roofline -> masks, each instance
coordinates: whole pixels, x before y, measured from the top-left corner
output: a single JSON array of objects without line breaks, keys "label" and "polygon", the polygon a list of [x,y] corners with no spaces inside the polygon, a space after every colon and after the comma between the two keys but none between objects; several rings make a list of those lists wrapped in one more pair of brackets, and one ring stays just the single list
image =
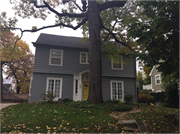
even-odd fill
[{"label": "roofline", "polygon": [[152,73],[155,67],[155,65],[154,65],[149,75],[150,76],[152,76]]},{"label": "roofline", "polygon": [[44,44],[40,43],[32,42],[34,47],[36,47],[38,45],[42,45],[53,46],[62,47],[71,48],[84,49],[89,49],[86,47],[79,47],[65,46],[61,46],[50,44],[46,44],[42,43]]}]

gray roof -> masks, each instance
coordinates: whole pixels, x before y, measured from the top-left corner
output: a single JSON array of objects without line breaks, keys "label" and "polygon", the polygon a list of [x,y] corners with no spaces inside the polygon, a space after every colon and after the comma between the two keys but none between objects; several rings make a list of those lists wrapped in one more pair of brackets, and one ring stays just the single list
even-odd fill
[{"label": "gray roof", "polygon": [[82,43],[82,38],[77,37],[73,37],[63,36],[57,35],[47,34],[41,33],[36,42],[33,42],[33,44],[36,48],[36,45],[40,44],[45,45],[61,46],[67,47],[82,48],[88,48],[88,42]]}]

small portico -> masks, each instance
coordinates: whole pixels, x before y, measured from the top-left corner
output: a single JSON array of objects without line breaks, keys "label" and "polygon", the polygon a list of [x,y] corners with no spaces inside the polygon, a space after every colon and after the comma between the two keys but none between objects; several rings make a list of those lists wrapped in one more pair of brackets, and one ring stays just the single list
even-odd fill
[{"label": "small portico", "polygon": [[89,92],[89,70],[84,70],[86,71],[81,72],[78,74],[74,74],[74,78],[73,93],[73,100],[76,101],[83,100],[87,100]]}]

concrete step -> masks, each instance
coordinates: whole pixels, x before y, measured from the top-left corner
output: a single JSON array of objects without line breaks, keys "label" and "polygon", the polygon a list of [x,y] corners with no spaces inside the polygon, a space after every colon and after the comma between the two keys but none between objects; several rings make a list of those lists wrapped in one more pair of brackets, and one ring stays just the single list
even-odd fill
[{"label": "concrete step", "polygon": [[124,121],[118,121],[118,124],[121,125],[122,125],[129,128],[138,128],[138,127],[135,121],[133,120],[128,120]]}]

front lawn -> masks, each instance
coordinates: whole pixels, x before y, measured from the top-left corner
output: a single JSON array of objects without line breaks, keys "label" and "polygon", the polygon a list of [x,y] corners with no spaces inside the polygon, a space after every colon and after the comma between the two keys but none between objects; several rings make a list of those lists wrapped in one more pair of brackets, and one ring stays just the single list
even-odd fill
[{"label": "front lawn", "polygon": [[[108,114],[112,113],[111,111],[95,109],[91,108],[74,108],[67,105],[49,104],[41,104],[33,103],[31,104],[23,104],[13,105],[8,107],[1,110],[1,132],[14,132],[36,133],[41,132],[39,133],[56,132],[69,132],[78,133],[82,132],[95,133],[100,132],[107,133],[114,132],[118,133],[123,132],[122,126],[116,125],[116,121]],[[139,109],[142,110],[141,112],[128,114],[127,116],[123,116],[124,119],[130,119],[141,118],[145,123],[150,133],[170,133],[179,132],[179,109],[162,107],[152,106],[143,106],[141,105]],[[132,107],[137,108],[137,105],[127,105]],[[127,104],[119,104],[124,106]],[[118,112],[113,112],[114,113],[120,113]],[[101,105],[102,108],[105,107]],[[88,105],[91,106],[93,105]]]},{"label": "front lawn", "polygon": [[[132,119],[139,118],[143,120],[147,127],[150,133],[179,133],[179,109],[175,108],[162,107],[158,106],[150,106],[152,105],[142,106],[142,105],[140,106],[141,112],[134,113],[128,114],[123,118],[126,119]],[[131,107],[133,107],[137,108],[137,105],[135,105]],[[116,112],[116,114],[120,114],[118,113]]]},{"label": "front lawn", "polygon": [[48,104],[38,104],[32,103],[34,104],[20,104],[12,106],[6,108],[1,111],[1,132],[15,132],[36,133],[38,132],[43,133],[47,133],[48,131],[53,132],[71,132],[75,133],[86,132],[92,133],[97,132],[122,132],[121,128],[115,128],[114,122],[115,124],[115,122],[113,118],[109,116],[110,112],[111,111],[105,111],[87,108],[88,109],[80,108],[72,108],[66,105]]}]

